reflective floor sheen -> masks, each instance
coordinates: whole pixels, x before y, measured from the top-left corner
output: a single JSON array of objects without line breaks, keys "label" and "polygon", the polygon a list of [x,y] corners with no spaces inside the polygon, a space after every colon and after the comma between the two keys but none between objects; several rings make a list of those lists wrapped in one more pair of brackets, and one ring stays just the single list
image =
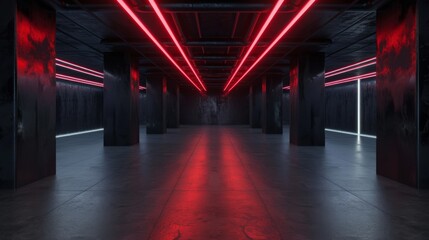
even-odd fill
[{"label": "reflective floor sheen", "polygon": [[375,140],[365,138],[359,142],[356,137],[328,132],[326,147],[301,147],[289,146],[287,128],[284,135],[262,135],[259,129],[244,127],[184,127],[174,130],[165,135],[146,135],[142,128],[140,145],[132,147],[102,147],[102,133],[95,133],[59,139],[57,143],[57,175],[22,188],[15,192],[0,190],[0,239],[217,239],[429,239],[429,192],[416,190],[375,175]]}]

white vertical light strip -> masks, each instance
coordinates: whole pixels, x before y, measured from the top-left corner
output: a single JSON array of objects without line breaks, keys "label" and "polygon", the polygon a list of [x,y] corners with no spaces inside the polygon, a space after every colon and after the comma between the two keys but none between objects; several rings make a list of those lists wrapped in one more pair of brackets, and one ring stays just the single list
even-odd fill
[{"label": "white vertical light strip", "polygon": [[[353,132],[344,131],[332,129],[325,128],[325,131],[330,132],[344,134],[349,135],[358,136],[357,133]],[[361,134],[360,137],[363,137],[376,139],[377,137],[373,135]]]},{"label": "white vertical light strip", "polygon": [[104,128],[99,128],[101,129],[96,129],[85,131],[71,133],[58,135],[57,134],[56,138],[61,138],[73,136],[80,135],[84,134],[97,132],[104,131]]},{"label": "white vertical light strip", "polygon": [[360,137],[361,135],[361,79],[358,79],[357,84],[357,136]]}]

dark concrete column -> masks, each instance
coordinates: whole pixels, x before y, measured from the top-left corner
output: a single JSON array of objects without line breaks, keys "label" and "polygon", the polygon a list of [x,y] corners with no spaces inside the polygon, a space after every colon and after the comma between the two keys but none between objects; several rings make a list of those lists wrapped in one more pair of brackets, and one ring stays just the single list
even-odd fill
[{"label": "dark concrete column", "polygon": [[269,74],[263,77],[261,89],[262,94],[261,109],[261,120],[262,132],[268,134],[283,134],[282,113],[282,92],[283,82],[282,75],[278,74]]},{"label": "dark concrete column", "polygon": [[104,108],[104,146],[125,146],[137,144],[139,140],[139,79],[138,58],[128,53],[116,53],[104,53]]},{"label": "dark concrete column", "polygon": [[251,84],[249,91],[249,119],[250,127],[253,128],[261,128],[261,108],[262,100],[261,83],[260,81],[256,81]]},{"label": "dark concrete column", "polygon": [[166,133],[167,128],[166,115],[166,102],[167,90],[166,79],[163,75],[155,74],[147,76],[147,81],[146,85],[147,89],[147,134],[161,134]]},{"label": "dark concrete column", "polygon": [[179,85],[177,81],[171,80],[167,82],[167,128],[178,128],[180,124],[180,90]]},{"label": "dark concrete column", "polygon": [[408,1],[393,0],[377,11],[377,84],[376,88],[377,100],[377,173],[381,175],[412,186],[425,188],[429,187],[429,60],[429,38],[428,34],[429,30],[429,2],[424,0],[418,1],[414,0]]},{"label": "dark concrete column", "polygon": [[315,53],[303,53],[292,57],[290,69],[290,113],[291,117],[290,122],[290,143],[295,145],[310,146],[325,146],[325,89],[324,85],[325,59],[324,53]]},{"label": "dark concrete column", "polygon": [[55,112],[56,108],[55,55],[56,12],[38,1],[27,1],[21,0],[15,1],[7,0],[2,2],[0,10],[0,66],[0,188],[13,188],[22,186],[48,176],[55,174],[56,167]]}]

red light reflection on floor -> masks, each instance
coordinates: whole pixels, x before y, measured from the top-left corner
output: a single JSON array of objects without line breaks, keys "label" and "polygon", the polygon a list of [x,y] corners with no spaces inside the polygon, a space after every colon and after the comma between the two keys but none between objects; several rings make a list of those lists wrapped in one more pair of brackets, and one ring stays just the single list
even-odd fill
[{"label": "red light reflection on floor", "polygon": [[151,236],[151,239],[280,239],[280,236],[273,225],[270,218],[247,173],[246,169],[234,148],[234,144],[231,140],[231,133],[224,129],[219,134],[215,128],[203,131],[199,142],[175,188],[169,201],[165,207],[162,215]]}]

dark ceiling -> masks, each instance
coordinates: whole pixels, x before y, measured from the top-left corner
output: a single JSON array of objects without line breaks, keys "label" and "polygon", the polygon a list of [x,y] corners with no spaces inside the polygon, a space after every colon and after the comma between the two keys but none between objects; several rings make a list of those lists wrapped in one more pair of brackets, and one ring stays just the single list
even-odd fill
[{"label": "dark ceiling", "polygon": [[[210,93],[221,93],[232,71],[247,49],[265,20],[276,1],[222,1],[213,2],[184,0],[179,1],[158,0],[161,10],[184,48],[187,55],[200,74]],[[57,8],[57,56],[90,67],[101,70],[103,63],[103,52],[122,50],[132,51],[140,55],[140,69],[142,76],[156,72],[163,72],[171,79],[181,79],[183,84],[191,87],[184,78],[119,6],[115,0],[47,0]],[[318,0],[316,3],[267,56],[238,86],[244,86],[254,79],[265,73],[288,73],[289,62],[288,55],[294,52],[311,51],[321,51],[326,53],[326,70],[371,57],[375,56],[375,10],[385,1],[381,0]],[[146,0],[127,0],[127,2],[167,50],[191,77],[193,75],[150,6]],[[238,75],[248,68],[297,12],[308,0],[286,0],[279,13],[277,14]]]}]

